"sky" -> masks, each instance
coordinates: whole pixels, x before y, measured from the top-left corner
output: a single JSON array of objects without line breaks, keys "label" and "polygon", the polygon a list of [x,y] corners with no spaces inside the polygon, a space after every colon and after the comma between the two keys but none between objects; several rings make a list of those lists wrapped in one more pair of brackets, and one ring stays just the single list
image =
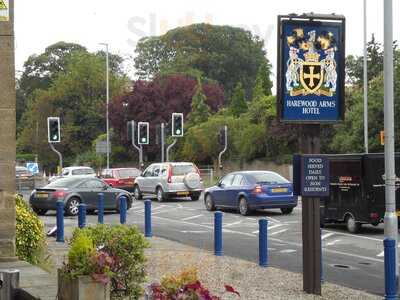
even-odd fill
[{"label": "sky", "polygon": [[[242,1],[206,0],[198,1],[188,0],[184,1],[180,0],[158,1],[152,0],[140,1],[114,0],[15,0],[15,24],[16,68],[17,72],[23,71],[23,62],[31,55],[42,53],[46,47],[59,41],[79,43],[92,51],[104,49],[99,43],[108,43],[110,51],[123,56],[126,60],[126,71],[133,77],[134,72],[133,63],[135,44],[142,37],[152,35],[160,35],[173,28],[194,23],[205,22],[217,25],[228,25],[241,27],[251,31],[259,36],[264,40],[268,59],[273,63],[273,73],[275,73],[277,45],[276,39],[277,31],[277,15],[282,14],[311,12],[318,13],[330,13],[343,14],[346,18],[346,54],[362,55],[363,47],[363,0],[346,0],[324,1],[314,0],[300,1],[296,0],[262,1],[250,0]],[[373,32],[379,42],[383,42],[383,0],[367,0],[367,30],[369,39]],[[400,1],[393,1],[394,39],[400,41]]]}]

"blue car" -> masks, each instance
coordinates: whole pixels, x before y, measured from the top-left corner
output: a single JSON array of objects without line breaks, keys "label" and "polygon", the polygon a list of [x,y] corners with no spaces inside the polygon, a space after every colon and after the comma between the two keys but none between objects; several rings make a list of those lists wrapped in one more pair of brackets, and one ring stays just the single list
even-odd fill
[{"label": "blue car", "polygon": [[280,208],[283,214],[290,214],[297,205],[297,197],[293,195],[293,186],[289,181],[277,173],[269,171],[241,171],[228,174],[219,181],[217,185],[206,189],[204,198],[206,209],[212,211],[218,208],[235,208],[243,215],[248,215],[252,210],[259,209],[271,209]]}]

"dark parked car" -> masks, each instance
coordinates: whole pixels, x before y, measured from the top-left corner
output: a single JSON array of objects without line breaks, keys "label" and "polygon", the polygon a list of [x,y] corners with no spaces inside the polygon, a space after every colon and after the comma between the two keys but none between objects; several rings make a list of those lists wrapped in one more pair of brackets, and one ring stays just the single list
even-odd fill
[{"label": "dark parked car", "polygon": [[206,189],[205,194],[205,205],[208,211],[214,210],[218,207],[235,208],[243,215],[249,214],[251,210],[260,209],[267,209],[280,208],[283,214],[290,214],[297,205],[297,197],[293,196],[293,186],[289,181],[277,173],[269,171],[243,171],[228,174],[222,178],[216,186]]},{"label": "dark parked car", "polygon": [[124,190],[113,188],[98,178],[78,177],[71,177],[67,178],[61,178],[49,184],[42,188],[35,189],[32,193],[29,201],[32,208],[38,215],[43,215],[49,210],[56,210],[56,200],[63,200],[65,207],[65,213],[68,215],[78,215],[78,203],[86,203],[88,212],[93,212],[97,209],[98,197],[98,193],[104,193],[104,205],[106,210],[115,210],[119,211],[119,198],[123,195],[127,196],[128,201],[127,205],[129,209],[132,204],[132,198],[130,194]]},{"label": "dark parked car", "polygon": [[135,178],[141,175],[141,171],[135,168],[115,168],[113,169],[106,169],[102,170],[101,174],[101,178],[108,184],[113,187],[123,189],[128,191],[133,192],[134,182]]}]

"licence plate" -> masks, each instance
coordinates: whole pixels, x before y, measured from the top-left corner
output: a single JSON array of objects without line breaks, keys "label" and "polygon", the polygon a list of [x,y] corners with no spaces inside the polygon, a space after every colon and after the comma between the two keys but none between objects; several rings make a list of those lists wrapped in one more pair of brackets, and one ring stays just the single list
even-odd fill
[{"label": "licence plate", "polygon": [[189,192],[177,192],[177,195],[189,195]]},{"label": "licence plate", "polygon": [[286,188],[273,188],[272,191],[272,193],[284,193],[288,192],[288,189]]},{"label": "licence plate", "polygon": [[46,193],[37,193],[36,196],[36,198],[48,198],[48,194]]}]

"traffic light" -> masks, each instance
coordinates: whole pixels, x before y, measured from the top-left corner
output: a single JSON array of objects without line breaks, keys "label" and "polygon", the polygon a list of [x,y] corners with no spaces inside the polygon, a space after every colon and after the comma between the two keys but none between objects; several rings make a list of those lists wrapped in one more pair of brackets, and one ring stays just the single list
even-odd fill
[{"label": "traffic light", "polygon": [[48,128],[48,142],[51,143],[59,143],[61,139],[60,134],[60,121],[59,117],[49,117],[47,118]]},{"label": "traffic light", "polygon": [[149,123],[147,122],[139,122],[138,125],[138,144],[141,145],[148,145],[149,143]]},{"label": "traffic light", "polygon": [[183,114],[181,113],[173,113],[172,116],[172,136],[175,137],[183,137]]}]

